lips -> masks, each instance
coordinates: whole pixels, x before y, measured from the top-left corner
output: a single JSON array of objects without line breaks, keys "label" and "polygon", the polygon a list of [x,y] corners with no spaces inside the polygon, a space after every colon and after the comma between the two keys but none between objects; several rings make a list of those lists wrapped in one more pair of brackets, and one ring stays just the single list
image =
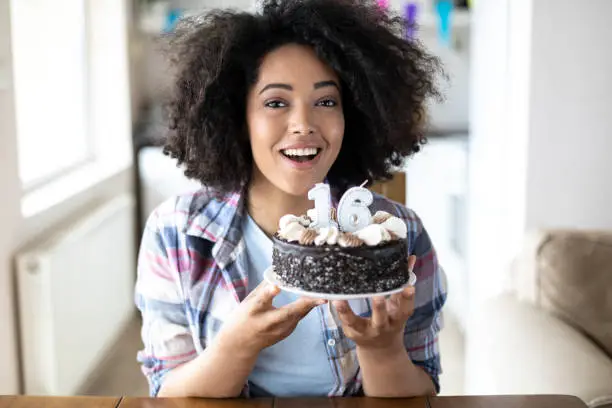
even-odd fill
[{"label": "lips", "polygon": [[281,154],[288,159],[300,163],[302,163],[314,160],[318,156],[322,150],[321,148],[313,147],[304,147],[300,148],[289,148],[281,150]]}]

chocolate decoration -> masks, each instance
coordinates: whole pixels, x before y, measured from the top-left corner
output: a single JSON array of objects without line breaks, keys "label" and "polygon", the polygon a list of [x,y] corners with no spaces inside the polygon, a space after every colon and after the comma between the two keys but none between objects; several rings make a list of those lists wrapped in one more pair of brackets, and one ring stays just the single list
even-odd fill
[{"label": "chocolate decoration", "polygon": [[310,245],[314,245],[315,238],[317,237],[317,231],[311,228],[307,229],[303,232],[299,242],[300,245],[305,245],[309,246]]},{"label": "chocolate decoration", "polygon": [[409,279],[409,274],[407,260],[407,243],[405,239],[390,242],[374,247],[365,246],[344,248],[337,245],[305,246],[288,242],[275,235],[272,258],[274,270],[280,282],[288,286],[314,292],[334,294],[356,294],[384,292],[398,288],[406,284]]}]

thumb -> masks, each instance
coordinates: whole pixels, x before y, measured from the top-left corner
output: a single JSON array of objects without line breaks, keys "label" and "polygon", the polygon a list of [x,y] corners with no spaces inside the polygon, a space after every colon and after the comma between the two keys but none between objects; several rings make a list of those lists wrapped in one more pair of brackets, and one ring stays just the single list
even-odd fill
[{"label": "thumb", "polygon": [[272,308],[272,302],[275,296],[277,296],[280,290],[276,285],[269,285],[259,288],[252,298],[253,310],[266,310]]},{"label": "thumb", "polygon": [[415,255],[410,255],[408,258],[408,267],[409,271],[413,271],[417,259]]},{"label": "thumb", "polygon": [[291,303],[283,307],[284,311],[284,317],[287,319],[300,320],[306,316],[312,309],[323,304],[327,303],[327,301],[322,299],[317,299],[302,297]]}]

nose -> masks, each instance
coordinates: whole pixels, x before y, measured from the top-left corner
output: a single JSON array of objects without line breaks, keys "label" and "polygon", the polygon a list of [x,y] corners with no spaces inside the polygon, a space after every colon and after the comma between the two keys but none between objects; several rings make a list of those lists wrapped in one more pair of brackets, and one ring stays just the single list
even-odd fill
[{"label": "nose", "polygon": [[311,114],[310,109],[306,106],[296,106],[293,110],[291,117],[290,116],[289,130],[291,134],[302,135],[309,135],[314,133],[314,126],[312,122]]}]

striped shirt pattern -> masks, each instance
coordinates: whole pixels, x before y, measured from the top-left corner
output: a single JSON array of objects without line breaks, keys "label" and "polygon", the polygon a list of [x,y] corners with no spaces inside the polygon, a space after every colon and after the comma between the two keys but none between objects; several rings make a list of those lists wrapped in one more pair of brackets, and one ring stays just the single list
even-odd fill
[{"label": "striped shirt pattern", "polygon": [[[143,235],[138,260],[138,275],[135,292],[135,302],[142,315],[142,337],[144,348],[138,352],[137,358],[150,385],[150,394],[156,397],[167,373],[176,367],[193,359],[206,348],[220,330],[224,321],[247,295],[248,285],[244,242],[241,229],[242,220],[245,215],[244,194],[236,193],[221,196],[205,188],[196,192],[174,197],[164,202],[149,216]],[[417,277],[415,292],[415,310],[407,322],[404,334],[404,343],[413,363],[423,368],[431,377],[438,392],[441,369],[438,345],[438,334],[442,324],[441,310],[446,300],[441,268],[429,237],[420,220],[414,212],[375,193],[371,211],[384,210],[403,219],[408,227],[408,254],[418,257],[414,270]],[[316,309],[320,316],[322,341],[327,345],[328,358],[336,383],[328,396],[348,396],[361,394],[361,374],[354,343],[343,334],[342,328],[336,325],[328,307],[324,305]],[[350,301],[354,312],[363,317],[371,316],[370,300]],[[249,396],[249,386],[245,383],[244,396]]]}]

